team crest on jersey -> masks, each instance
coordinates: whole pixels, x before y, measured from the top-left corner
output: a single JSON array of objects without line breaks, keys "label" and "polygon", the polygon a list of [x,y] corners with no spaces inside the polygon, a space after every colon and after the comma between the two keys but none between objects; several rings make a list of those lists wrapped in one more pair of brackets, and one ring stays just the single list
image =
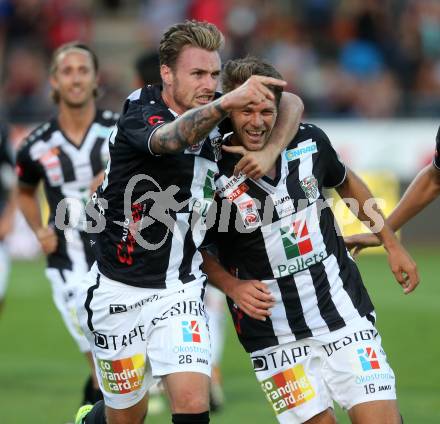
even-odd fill
[{"label": "team crest on jersey", "polygon": [[312,175],[305,178],[300,181],[300,185],[305,194],[305,195],[310,202],[314,202],[318,199],[319,195],[318,186],[318,182],[315,177]]}]

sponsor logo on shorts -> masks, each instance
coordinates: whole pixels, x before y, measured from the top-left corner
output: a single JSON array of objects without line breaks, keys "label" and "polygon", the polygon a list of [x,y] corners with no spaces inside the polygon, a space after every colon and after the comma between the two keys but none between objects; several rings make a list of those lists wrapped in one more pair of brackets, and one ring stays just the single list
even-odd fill
[{"label": "sponsor logo on shorts", "polygon": [[368,371],[374,369],[380,369],[380,365],[378,359],[377,360],[377,355],[374,349],[370,347],[366,347],[365,349],[363,348],[357,349],[357,352],[362,368],[363,371]]},{"label": "sponsor logo on shorts", "polygon": [[363,330],[355,332],[352,334],[348,335],[343,338],[331,343],[322,346],[326,353],[328,357],[332,356],[335,352],[355,342],[370,340],[375,339],[378,334],[377,330],[371,329]]},{"label": "sponsor logo on shorts", "polygon": [[151,296],[150,296],[135,303],[130,305],[120,304],[110,304],[109,307],[109,312],[111,315],[116,314],[122,313],[136,309],[141,307],[145,304],[154,302],[162,298],[162,296],[157,295],[159,294],[155,294]]},{"label": "sponsor logo on shorts", "polygon": [[265,371],[269,369],[273,369],[282,368],[288,365],[295,365],[299,358],[306,357],[310,350],[310,346],[306,345],[304,346],[300,346],[289,349],[283,349],[275,351],[263,356],[256,356],[252,357],[253,367],[255,372]]},{"label": "sponsor logo on shorts", "polygon": [[192,300],[186,300],[177,303],[167,310],[159,317],[155,317],[152,321],[152,325],[156,325],[160,321],[166,320],[171,317],[174,317],[182,315],[190,315],[200,317],[206,317],[205,307],[203,302]]},{"label": "sponsor logo on shorts", "polygon": [[290,149],[285,152],[285,157],[287,161],[291,161],[293,160],[302,158],[302,157],[310,155],[317,152],[317,147],[315,142],[312,142],[304,146],[295,148],[296,149]]},{"label": "sponsor logo on shorts", "polygon": [[280,414],[299,405],[303,404],[311,399],[315,396],[315,392],[306,375],[303,366],[300,364],[294,367],[282,372],[260,382],[260,384],[268,400],[272,406],[276,414]]},{"label": "sponsor logo on shorts", "polygon": [[145,359],[143,354],[136,354],[134,356],[118,360],[109,360],[97,359],[98,365],[98,371],[101,377],[104,389],[106,392],[116,394],[123,394],[132,392],[141,388],[143,382],[145,371]]},{"label": "sponsor logo on shorts", "polygon": [[182,321],[181,326],[182,324],[182,332],[183,340],[184,342],[197,343],[201,343],[201,336],[200,331],[199,324],[196,320],[192,320],[190,321]]},{"label": "sponsor logo on shorts", "polygon": [[117,349],[131,345],[136,341],[146,341],[145,329],[145,325],[140,325],[130,330],[127,334],[120,334],[116,335],[99,333],[95,331],[94,333],[94,342],[97,347],[108,350],[109,349],[117,350]]},{"label": "sponsor logo on shorts", "polygon": [[372,382],[380,380],[394,380],[395,378],[393,374],[388,372],[383,373],[375,372],[367,375],[360,375],[356,376],[356,384],[360,385],[363,384]]}]

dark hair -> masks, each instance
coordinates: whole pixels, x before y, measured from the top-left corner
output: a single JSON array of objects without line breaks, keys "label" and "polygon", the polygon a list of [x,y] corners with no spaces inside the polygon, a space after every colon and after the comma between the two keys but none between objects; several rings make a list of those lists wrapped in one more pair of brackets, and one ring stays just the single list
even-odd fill
[{"label": "dark hair", "polygon": [[210,51],[220,50],[224,44],[224,36],[214,24],[206,22],[191,20],[171,26],[163,35],[160,42],[159,51],[159,55],[160,65],[166,65],[170,67],[174,66],[181,51],[186,45],[189,45]]},{"label": "dark hair", "polygon": [[[53,75],[57,71],[58,63],[59,56],[71,50],[80,50],[84,51],[89,54],[92,61],[95,74],[97,74],[99,69],[99,65],[97,56],[90,47],[85,44],[78,41],[73,41],[62,45],[55,50],[52,56],[50,67],[50,74]],[[56,90],[52,90],[51,95],[52,98],[55,103],[59,103],[60,98],[59,94]],[[93,94],[96,99],[98,93],[97,89],[94,89]]]},{"label": "dark hair", "polygon": [[[279,79],[284,79],[281,75],[272,65],[265,61],[256,57],[248,56],[240,59],[229,60],[225,65],[222,72],[222,87],[224,92],[226,93],[233,90],[238,86],[242,84],[253,75],[257,75],[271,77]],[[275,101],[277,108],[279,105],[283,88],[278,86],[269,86],[275,96]]]},{"label": "dark hair", "polygon": [[138,56],[136,60],[134,65],[137,76],[141,79],[144,85],[149,84],[157,84],[161,83],[160,68],[159,61],[159,57],[157,53],[153,51],[147,51]]}]

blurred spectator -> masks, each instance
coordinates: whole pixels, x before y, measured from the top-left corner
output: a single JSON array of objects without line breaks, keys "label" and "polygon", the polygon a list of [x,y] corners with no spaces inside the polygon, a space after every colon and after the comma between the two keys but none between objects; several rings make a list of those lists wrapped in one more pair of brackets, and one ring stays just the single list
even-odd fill
[{"label": "blurred spectator", "polygon": [[47,77],[47,65],[43,54],[38,50],[33,50],[23,47],[19,47],[11,51],[6,62],[5,79],[1,92],[1,98],[3,102],[3,108],[8,121],[15,123],[25,122],[36,123],[48,118],[52,110],[52,106],[48,94],[48,89],[46,85]]},{"label": "blurred spectator", "polygon": [[[227,36],[223,59],[251,54],[265,57],[280,69],[290,88],[303,97],[307,115],[314,117],[365,117],[438,116],[440,112],[440,0],[226,0],[221,2],[214,0],[139,0],[131,2],[104,0],[97,2],[90,0],[0,0],[0,57],[3,69],[3,96],[13,94],[11,99],[2,99],[3,110],[13,106],[13,112],[7,114],[22,117],[29,111],[31,119],[45,109],[44,86],[36,87],[42,67],[37,63],[35,77],[19,69],[15,77],[12,68],[24,61],[17,57],[30,45],[33,53],[44,58],[58,45],[73,38],[91,42],[112,44],[112,40],[102,39],[107,30],[95,35],[92,17],[95,11],[101,29],[113,21],[105,21],[107,14],[99,12],[113,7],[113,19],[120,14],[126,21],[126,39],[131,41],[133,29],[130,22],[139,22],[141,47],[148,50],[157,43],[161,33],[173,23],[187,19],[207,20],[219,26]],[[100,103],[110,106],[120,102],[133,86],[132,74],[126,70],[127,57],[135,57],[139,49],[127,44],[127,50],[114,49],[114,56],[103,74],[104,86]],[[13,52],[20,47],[20,53]],[[29,104],[19,104],[30,100]],[[7,67],[8,78],[4,73]]]}]

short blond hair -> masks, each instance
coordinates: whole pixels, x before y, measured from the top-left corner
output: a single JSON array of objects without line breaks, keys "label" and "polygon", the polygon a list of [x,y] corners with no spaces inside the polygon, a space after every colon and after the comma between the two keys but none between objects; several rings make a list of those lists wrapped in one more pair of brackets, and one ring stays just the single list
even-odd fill
[{"label": "short blond hair", "polygon": [[211,51],[216,51],[221,49],[224,44],[224,36],[216,26],[211,23],[192,20],[188,20],[183,23],[176,24],[170,27],[162,36],[159,47],[159,55],[160,65],[166,65],[172,68],[175,64],[183,47],[188,45]]}]

